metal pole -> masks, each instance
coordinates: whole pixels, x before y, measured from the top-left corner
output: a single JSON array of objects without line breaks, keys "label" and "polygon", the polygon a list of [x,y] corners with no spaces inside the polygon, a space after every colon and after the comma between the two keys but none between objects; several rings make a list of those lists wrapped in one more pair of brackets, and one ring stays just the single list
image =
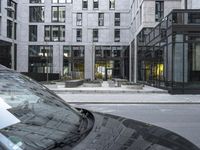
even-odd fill
[{"label": "metal pole", "polygon": [[61,74],[62,72],[61,67],[62,69],[61,65],[61,61],[60,63],[61,59],[61,47],[59,43],[59,79],[61,79]]},{"label": "metal pole", "polygon": [[14,36],[15,32],[15,11],[12,11],[12,20],[13,18],[12,23],[12,39],[11,54],[11,69],[13,69],[14,71],[15,67],[15,55],[14,57],[15,53],[15,47],[14,49],[15,45],[15,34]]},{"label": "metal pole", "polygon": [[92,80],[96,79],[95,78],[94,75],[95,77],[95,71],[94,73],[95,67],[95,62],[93,61],[95,61],[94,57],[95,57],[94,53],[95,49],[93,41],[92,44]]},{"label": "metal pole", "polygon": [[46,59],[47,63],[47,84],[49,80],[49,75],[48,71],[49,67],[48,69],[49,64],[49,60],[48,55],[49,51],[47,47],[45,47],[45,48],[47,55],[47,61]]},{"label": "metal pole", "polygon": [[131,78],[132,74],[132,43],[131,41],[129,48],[129,82],[133,81],[132,80],[132,76]]},{"label": "metal pole", "polygon": [[93,48],[94,50],[93,46],[93,42],[92,45],[92,80],[94,80],[94,76],[93,78],[94,75],[93,66],[94,68],[93,63]]}]

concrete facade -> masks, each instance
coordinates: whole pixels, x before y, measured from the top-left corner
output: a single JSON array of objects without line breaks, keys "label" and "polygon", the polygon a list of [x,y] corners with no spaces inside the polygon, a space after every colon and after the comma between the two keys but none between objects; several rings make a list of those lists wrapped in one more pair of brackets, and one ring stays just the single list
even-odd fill
[{"label": "concrete facade", "polygon": [[[130,34],[131,32],[130,37],[131,37],[130,42],[131,47],[132,59],[131,70],[132,72],[129,80],[136,82],[137,80],[137,37],[138,33],[144,28],[152,28],[156,26],[159,22],[156,22],[155,19],[155,0],[132,0],[131,5],[131,19],[130,26],[131,24]],[[164,16],[168,15],[170,11],[171,11],[174,9],[183,9],[184,7],[184,0],[164,0]]]},{"label": "concrete facade", "polygon": [[[12,18],[7,16],[7,11],[8,10],[4,9],[8,7],[7,2],[6,0],[2,0],[1,3],[0,8],[1,6],[0,17],[0,40],[8,42],[10,42],[11,44],[12,40],[13,39],[8,38],[7,35],[7,20],[13,21],[12,20]],[[18,3],[18,0],[12,0],[16,3]],[[16,19],[15,22],[16,23],[18,23]],[[16,40],[15,42],[17,42]]]},{"label": "concrete facade", "polygon": [[[10,7],[11,3],[11,2],[5,0],[1,0],[0,3],[0,64],[2,64],[6,66],[7,67],[11,67],[12,63],[11,62],[11,53],[12,41],[15,45],[17,44],[17,40],[15,40],[14,41],[9,37],[12,36],[12,23],[13,21],[12,16],[12,12],[9,10],[13,8]],[[19,24],[18,23],[17,16],[14,20],[15,25]],[[17,4],[18,2],[18,0],[13,0],[13,3]],[[15,67],[15,63],[13,63],[14,65]],[[9,26],[8,24],[9,21]],[[15,49],[16,51],[16,48]]]},{"label": "concrete facade", "polygon": [[[130,31],[130,0],[122,0],[124,1],[116,0],[115,10],[109,10],[109,0],[99,0],[99,10],[93,10],[93,1],[91,0],[88,1],[88,9],[83,11],[82,6],[82,0],[74,0],[72,4],[52,4],[50,0],[47,1],[43,4],[31,4],[26,0],[20,0],[18,6],[21,11],[18,12],[20,25],[18,27],[18,31],[20,31],[18,35],[18,56],[17,70],[20,72],[28,72],[28,45],[53,45],[53,73],[63,73],[63,46],[66,45],[72,46],[73,45],[85,45],[85,78],[93,78],[94,74],[93,64],[95,60],[92,60],[92,55],[94,55],[93,46],[98,45],[110,45],[108,46],[117,45],[129,45],[130,39],[129,33]],[[65,42],[44,42],[44,25],[65,25]],[[45,18],[43,23],[30,23],[29,20],[29,6],[45,6]],[[57,23],[51,21],[51,6],[65,6],[65,23]],[[38,38],[37,42],[29,42],[29,33],[23,31],[28,31],[29,24],[30,26],[35,24],[38,26]],[[114,15],[116,11],[121,14],[120,18],[121,24],[118,28],[114,26]],[[92,43],[92,33],[93,29],[99,29],[99,35],[98,42]],[[76,42],[76,29],[82,28],[82,42]],[[116,28],[120,29],[120,42],[114,42],[114,29]],[[104,26],[98,26],[98,13],[104,13]],[[82,13],[82,26],[76,26],[76,19],[77,13]]]}]

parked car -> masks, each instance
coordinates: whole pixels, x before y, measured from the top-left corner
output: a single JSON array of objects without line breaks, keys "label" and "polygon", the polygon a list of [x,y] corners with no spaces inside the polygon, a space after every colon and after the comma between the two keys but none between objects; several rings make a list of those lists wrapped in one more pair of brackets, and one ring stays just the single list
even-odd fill
[{"label": "parked car", "polygon": [[54,93],[45,87],[33,80],[21,74],[0,65],[0,150],[68,150],[72,149],[77,150],[200,150],[199,148],[184,138],[172,132],[162,128],[149,124],[117,116],[88,111],[88,110],[72,107]]}]

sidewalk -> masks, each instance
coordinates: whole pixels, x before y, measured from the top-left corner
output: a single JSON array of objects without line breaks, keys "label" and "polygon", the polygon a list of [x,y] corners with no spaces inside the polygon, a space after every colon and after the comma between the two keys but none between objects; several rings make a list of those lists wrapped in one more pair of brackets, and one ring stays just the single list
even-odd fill
[{"label": "sidewalk", "polygon": [[154,88],[155,87],[146,86],[141,90],[137,90],[118,87],[108,87],[108,83],[104,82],[102,87],[92,88],[85,87],[81,86],[76,88],[66,88],[64,87],[64,83],[58,83],[54,85],[47,85],[45,86],[52,90],[68,103],[75,104],[200,104],[200,95],[175,95],[167,94],[169,93],[165,90]]},{"label": "sidewalk", "polygon": [[70,93],[66,94],[62,93],[63,94],[57,94],[68,103],[75,104],[200,104],[200,95],[179,95],[161,94],[154,94],[156,93],[150,94],[68,94]]},{"label": "sidewalk", "polygon": [[148,86],[146,86],[142,89],[130,89],[123,87],[109,87],[107,82],[103,82],[102,87],[85,87],[81,86],[74,88],[65,88],[64,83],[58,83],[51,85],[45,85],[46,87],[55,92],[60,94],[64,93],[79,94],[77,93],[88,94],[123,94],[121,93],[132,94],[140,93],[142,94],[147,93],[145,94],[152,93],[157,93],[161,94],[164,93],[168,93],[167,90],[164,90]]}]

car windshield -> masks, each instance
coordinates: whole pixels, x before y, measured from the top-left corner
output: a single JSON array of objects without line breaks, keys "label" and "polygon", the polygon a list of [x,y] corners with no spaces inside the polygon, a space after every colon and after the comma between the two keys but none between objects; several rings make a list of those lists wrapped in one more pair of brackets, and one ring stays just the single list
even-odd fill
[{"label": "car windshield", "polygon": [[68,141],[71,145],[79,140],[78,131],[80,127],[81,122],[82,118],[80,114],[74,109],[69,106],[62,100],[58,96],[51,92],[46,88],[38,83],[16,72],[4,69],[3,70],[0,65],[0,119],[1,117],[0,126],[0,149],[9,149],[20,150],[22,149],[33,150],[50,149],[62,143],[63,145]]}]

